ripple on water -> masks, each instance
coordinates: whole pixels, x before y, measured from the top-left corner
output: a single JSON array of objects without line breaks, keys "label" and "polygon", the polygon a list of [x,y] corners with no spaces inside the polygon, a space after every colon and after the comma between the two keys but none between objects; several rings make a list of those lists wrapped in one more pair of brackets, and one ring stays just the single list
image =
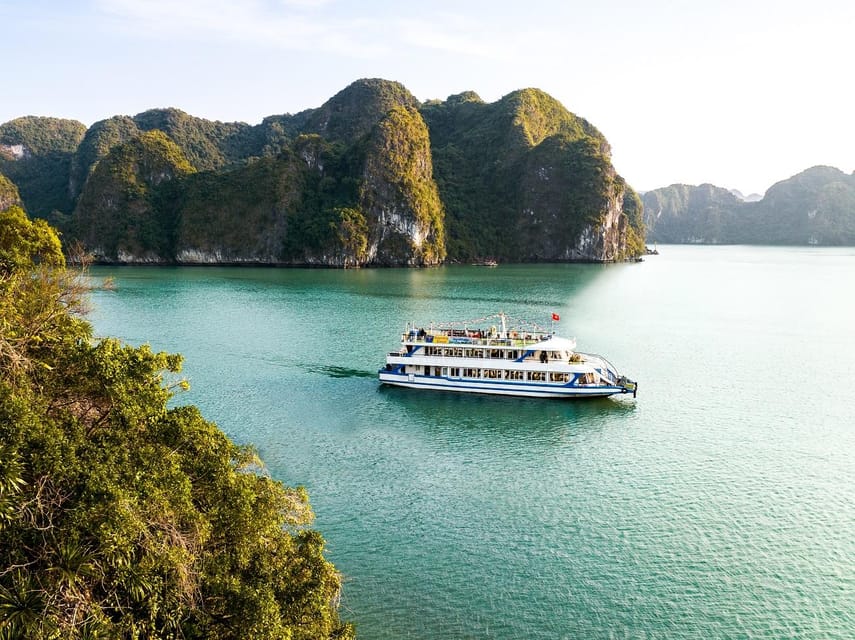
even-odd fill
[{"label": "ripple on water", "polygon": [[[330,556],[345,576],[344,616],[356,621],[361,638],[534,638],[782,638],[851,640],[855,635],[855,407],[844,391],[855,370],[854,298],[841,295],[840,283],[855,280],[855,257],[844,251],[718,247],[660,247],[660,254],[639,265],[550,265],[398,271],[115,269],[117,291],[96,293],[96,331],[182,353],[193,390],[185,396],[238,441],[255,443],[276,478],[307,486]],[[587,402],[545,402],[424,393],[379,387],[373,376],[406,322],[467,318],[497,312],[498,301],[511,316],[546,318],[560,312],[563,335],[575,335],[584,349],[603,354],[641,383],[638,398]]]}]

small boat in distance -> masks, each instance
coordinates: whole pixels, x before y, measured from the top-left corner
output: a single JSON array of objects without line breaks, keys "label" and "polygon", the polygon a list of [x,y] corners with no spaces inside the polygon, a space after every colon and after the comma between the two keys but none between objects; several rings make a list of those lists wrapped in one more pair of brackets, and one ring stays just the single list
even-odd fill
[{"label": "small boat in distance", "polygon": [[498,266],[498,262],[495,259],[489,258],[486,259],[478,260],[472,263],[473,266],[477,266],[494,267]]},{"label": "small boat in distance", "polygon": [[[378,372],[380,383],[411,388],[545,398],[603,397],[637,392],[637,383],[620,374],[603,356],[576,351],[576,340],[559,337],[553,332],[526,321],[513,321],[503,313],[467,322],[444,323],[422,327],[408,323],[402,336],[400,350],[387,353],[385,367]],[[553,325],[560,317],[552,314]]]}]

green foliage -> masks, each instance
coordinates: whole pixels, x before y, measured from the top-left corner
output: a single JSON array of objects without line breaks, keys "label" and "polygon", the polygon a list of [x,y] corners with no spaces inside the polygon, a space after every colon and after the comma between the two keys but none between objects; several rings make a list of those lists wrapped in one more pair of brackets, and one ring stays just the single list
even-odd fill
[{"label": "green foliage", "polygon": [[0,277],[10,275],[13,271],[30,269],[39,264],[62,267],[65,263],[59,239],[55,233],[44,220],[30,221],[21,207],[14,206],[0,213]]},{"label": "green foliage", "polygon": [[560,133],[570,139],[593,138],[602,146],[601,153],[608,155],[608,146],[603,135],[585,120],[571,113],[559,102],[541,90],[533,89],[524,89],[512,93],[502,99],[500,103],[502,117],[511,119],[512,125],[511,132],[522,137],[521,144],[526,147],[534,147],[548,137]]},{"label": "green foliage", "polygon": [[101,258],[112,261],[121,260],[123,254],[143,257],[155,262],[169,261],[174,250],[175,216],[168,196],[173,195],[169,188],[169,182],[195,172],[176,144],[160,131],[150,131],[114,148],[97,166],[87,181],[76,208],[74,235],[81,240]]},{"label": "green foliage", "polygon": [[274,156],[286,149],[295,132],[295,122],[304,122],[307,116],[270,116],[261,125],[253,126],[242,123],[225,123],[193,117],[177,109],[157,109],[144,112],[133,117],[117,116],[96,123],[87,131],[74,156],[71,169],[71,193],[77,196],[97,163],[108,154],[111,149],[136,137],[142,132],[158,130],[164,132],[180,149],[196,170],[218,170],[240,166],[255,158]]},{"label": "green foliage", "polygon": [[470,261],[490,256],[504,261],[597,259],[597,252],[584,253],[575,248],[584,229],[600,222],[618,195],[619,186],[611,164],[609,146],[602,134],[586,121],[567,111],[560,103],[538,89],[526,89],[509,94],[494,104],[485,104],[473,93],[452,96],[445,103],[431,103],[423,106],[422,113],[429,126],[436,178],[447,215],[446,220],[448,255],[454,261]]},{"label": "green foliage", "polygon": [[0,146],[20,147],[23,154],[20,158],[7,154],[0,156],[0,171],[17,185],[26,209],[32,214],[39,217],[47,217],[55,210],[67,213],[73,209],[73,200],[67,187],[72,155],[85,134],[86,127],[78,121],[28,116],[10,121],[0,126]]},{"label": "green foliage", "polygon": [[266,158],[230,172],[221,174],[205,172],[189,176],[181,185],[181,195],[175,200],[177,223],[176,246],[187,253],[182,259],[189,262],[216,259],[223,262],[283,262],[283,249],[286,233],[290,234],[293,229],[290,221],[299,207],[304,187],[306,168],[293,154],[283,154],[276,158]]},{"label": "green foliage", "polygon": [[[179,384],[180,357],[108,340],[92,340],[90,326],[75,315],[83,291],[76,277],[59,266],[19,262],[0,281],[0,627],[2,638],[181,638],[192,639],[353,638],[353,628],[339,620],[336,608],[341,578],[323,555],[323,537],[306,528],[313,516],[304,489],[288,489],[267,476],[253,449],[237,446],[193,407],[170,407],[166,404]],[[0,249],[4,255],[26,255],[27,246],[17,246],[20,234],[1,234]]]},{"label": "green foliage", "polygon": [[219,169],[240,159],[251,155],[258,143],[253,139],[251,126],[244,123],[225,123],[193,117],[177,109],[171,108],[150,110],[134,116],[133,121],[141,131],[162,131],[179,147],[192,166],[198,171]]},{"label": "green foliage", "polygon": [[26,116],[12,120],[0,125],[0,144],[11,146],[18,145],[23,146],[26,154],[36,156],[54,153],[70,153],[74,152],[86,132],[86,127],[82,123],[73,120],[45,117]]},{"label": "green foliage", "polygon": [[396,107],[418,108],[418,102],[406,88],[399,83],[380,79],[361,79],[354,82],[334,96],[319,108],[313,111],[307,120],[305,128],[305,133],[316,133],[331,141],[342,141],[350,143],[368,134],[385,116],[392,109]]},{"label": "green foliage", "polygon": [[364,263],[367,257],[369,228],[364,215],[361,211],[350,208],[342,208],[334,210],[338,220],[330,223],[335,233],[341,263],[343,267],[358,266]]},{"label": "green foliage", "polygon": [[0,211],[6,210],[14,205],[21,205],[21,200],[18,190],[15,184],[4,175],[0,174]]},{"label": "green foliage", "polygon": [[629,259],[644,255],[646,251],[646,233],[643,204],[639,195],[621,179],[620,183],[624,190],[623,205],[623,213],[627,223],[625,235],[625,247],[621,259]]},{"label": "green foliage", "polygon": [[115,116],[115,117],[97,122],[88,129],[73,157],[71,166],[70,187],[73,196],[78,197],[89,175],[94,169],[96,164],[109,153],[111,149],[130,140],[139,135],[140,131],[133,119],[125,116]]}]

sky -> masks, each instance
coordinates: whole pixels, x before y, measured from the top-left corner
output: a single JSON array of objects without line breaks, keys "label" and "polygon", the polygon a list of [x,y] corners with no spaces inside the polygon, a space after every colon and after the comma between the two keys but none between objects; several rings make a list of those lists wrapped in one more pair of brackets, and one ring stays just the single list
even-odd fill
[{"label": "sky", "polygon": [[819,163],[851,172],[855,169],[855,3],[850,0],[669,0],[466,0],[422,2],[358,0],[0,0],[0,47],[3,62],[0,123],[25,115],[71,118],[88,125],[114,115],[133,115],[152,108],[175,107],[200,118],[256,124],[267,116],[316,108],[358,78],[381,78],[402,82],[418,100],[441,99],[470,89],[490,103],[520,88],[537,87],[555,97],[569,110],[593,123],[610,141],[615,169],[637,190],[645,191],[675,183],[708,183],[760,195],[773,184]]}]

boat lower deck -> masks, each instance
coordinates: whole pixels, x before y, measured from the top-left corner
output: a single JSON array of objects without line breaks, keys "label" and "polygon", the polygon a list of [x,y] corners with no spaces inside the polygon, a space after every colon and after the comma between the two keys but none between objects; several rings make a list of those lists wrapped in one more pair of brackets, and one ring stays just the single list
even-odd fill
[{"label": "boat lower deck", "polygon": [[611,385],[580,385],[568,383],[564,384],[528,382],[520,382],[505,380],[498,381],[483,379],[452,378],[445,376],[429,376],[394,372],[381,370],[378,377],[382,383],[403,387],[444,391],[542,398],[565,398],[606,397],[618,394],[634,393],[634,389],[628,387]]}]

